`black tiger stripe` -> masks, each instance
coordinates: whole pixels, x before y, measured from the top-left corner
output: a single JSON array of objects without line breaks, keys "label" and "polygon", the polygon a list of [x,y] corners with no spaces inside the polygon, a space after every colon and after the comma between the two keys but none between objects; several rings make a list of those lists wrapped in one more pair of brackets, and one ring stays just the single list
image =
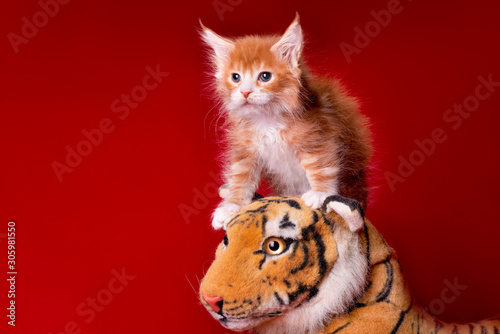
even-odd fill
[{"label": "black tiger stripe", "polygon": [[241,215],[242,214],[238,214],[235,216],[228,222],[227,227],[228,228],[232,226],[236,223],[238,219]]},{"label": "black tiger stripe", "polygon": [[280,305],[285,305],[284,300],[283,302],[282,297],[281,299],[279,295],[275,290],[274,295],[278,301]]},{"label": "black tiger stripe", "polygon": [[326,224],[332,227],[333,229],[335,226],[334,222],[335,224],[335,222],[330,221],[326,216],[324,213],[325,212],[321,212],[322,217]]},{"label": "black tiger stripe", "polygon": [[309,235],[313,233],[315,231],[315,227],[314,225],[310,225],[301,230],[302,238],[304,239],[308,239]]},{"label": "black tiger stripe", "polygon": [[398,332],[400,327],[402,324],[406,316],[410,311],[412,307],[413,303],[413,300],[412,300],[407,310],[405,310],[401,311],[400,316],[396,325],[392,331],[391,330],[391,334],[394,334]]},{"label": "black tiger stripe", "polygon": [[296,254],[297,248],[298,250],[299,243],[297,242],[296,241],[293,245],[292,253],[289,258],[290,260],[293,259]]},{"label": "black tiger stripe", "polygon": [[454,325],[454,328],[451,334],[459,334],[458,328],[457,325]]},{"label": "black tiger stripe", "polygon": [[469,324],[469,326],[470,334],[473,334],[475,328],[473,324]]},{"label": "black tiger stripe", "polygon": [[364,224],[364,230],[366,241],[366,250],[368,266],[370,266],[370,237],[368,232],[368,228],[366,224]]},{"label": "black tiger stripe", "polygon": [[362,308],[367,306],[367,304],[363,303],[356,303],[349,308],[349,312],[353,311],[355,309]]},{"label": "black tiger stripe", "polygon": [[309,291],[309,295],[307,299],[308,301],[315,297],[318,294],[319,290],[317,287],[312,287]]},{"label": "black tiger stripe", "polygon": [[301,210],[301,206],[300,205],[297,201],[289,199],[283,201],[288,204],[290,206],[298,210]]},{"label": "black tiger stripe", "polygon": [[309,260],[309,250],[307,246],[303,243],[302,244],[302,248],[304,252],[304,257],[303,261],[301,265],[297,267],[292,269],[290,272],[293,274],[297,273],[297,272],[302,270],[306,267]]},{"label": "black tiger stripe", "polygon": [[291,228],[295,229],[296,227],[296,225],[292,222],[289,219],[289,214],[288,211],[281,221],[279,225],[279,228],[282,229]]},{"label": "black tiger stripe", "polygon": [[500,334],[500,333],[497,327],[495,325],[494,327],[494,334]]},{"label": "black tiger stripe", "polygon": [[[313,217],[313,223],[311,224],[314,224],[318,222],[319,220],[319,219],[318,215],[316,211],[312,211]],[[328,223],[328,221],[326,220],[324,221]]]},{"label": "black tiger stripe", "polygon": [[386,281],[385,281],[383,289],[380,291],[376,298],[376,302],[380,302],[384,300],[390,295],[392,288],[394,277],[394,269],[391,262],[390,263],[390,259],[388,259],[384,262],[385,268],[386,266],[387,277]]},{"label": "black tiger stripe", "polygon": [[265,198],[261,200],[257,200],[260,202],[271,203],[285,203],[289,205],[289,206],[298,210],[300,210],[302,209],[299,203],[296,201],[292,199],[265,199]]},{"label": "black tiger stripe", "polygon": [[293,301],[295,301],[298,296],[308,291],[308,287],[299,282],[297,290],[292,293],[288,293],[288,296],[289,304],[293,303]]},{"label": "black tiger stripe", "polygon": [[488,334],[488,330],[483,326],[481,326],[481,334]]},{"label": "black tiger stripe", "polygon": [[251,210],[249,210],[245,211],[245,214],[251,213],[249,214],[256,213],[264,213],[269,205],[270,204],[265,204],[255,209]]},{"label": "black tiger stripe", "polygon": [[391,330],[391,334],[394,334],[398,332],[401,325],[404,320],[404,319],[406,315],[403,310],[402,312],[401,310],[400,316],[396,325],[392,331]]},{"label": "black tiger stripe", "polygon": [[266,258],[266,253],[262,250],[258,250],[253,252],[254,255],[262,255],[262,259],[260,260],[258,268],[260,269],[258,270],[262,270],[262,266],[265,262]]},{"label": "black tiger stripe", "polygon": [[338,333],[348,327],[351,323],[352,322],[348,322],[342,326],[338,328],[334,331],[329,334],[334,334]]},{"label": "black tiger stripe", "polygon": [[262,235],[265,236],[266,234],[266,229],[267,219],[267,215],[263,215],[262,218]]},{"label": "black tiger stripe", "polygon": [[318,254],[319,270],[319,279],[321,280],[325,274],[327,270],[327,263],[325,258],[325,254],[326,248],[324,244],[323,240],[320,234],[316,233],[315,233],[313,237],[314,241],[315,241]]}]

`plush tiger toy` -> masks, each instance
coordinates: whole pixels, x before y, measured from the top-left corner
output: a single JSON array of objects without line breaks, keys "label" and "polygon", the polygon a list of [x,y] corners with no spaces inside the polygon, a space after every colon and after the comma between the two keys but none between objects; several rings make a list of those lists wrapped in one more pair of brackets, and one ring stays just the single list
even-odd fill
[{"label": "plush tiger toy", "polygon": [[470,324],[447,324],[435,319],[416,304],[409,292],[397,256],[369,221],[364,219],[362,209],[356,201],[337,196],[330,196],[319,210],[311,209],[301,199],[292,197],[270,197],[256,200],[234,215],[227,225],[224,240],[216,251],[216,257],[200,285],[200,300],[214,318],[227,328],[236,331],[250,330],[259,334],[296,334],[399,333],[500,334],[500,317]]}]

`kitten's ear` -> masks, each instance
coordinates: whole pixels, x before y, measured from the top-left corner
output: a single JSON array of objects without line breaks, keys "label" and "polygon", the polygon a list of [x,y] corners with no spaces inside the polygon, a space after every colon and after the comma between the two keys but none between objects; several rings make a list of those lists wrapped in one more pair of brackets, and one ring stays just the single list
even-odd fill
[{"label": "kitten's ear", "polygon": [[298,67],[298,63],[301,56],[302,51],[303,47],[303,36],[302,29],[300,25],[300,20],[299,15],[297,12],[295,19],[277,43],[272,46],[271,50],[277,53],[278,56],[285,60],[287,60],[292,67]]},{"label": "kitten's ear", "polygon": [[210,29],[204,26],[200,19],[200,24],[202,29],[201,36],[204,42],[214,50],[216,63],[225,59],[229,58],[229,53],[233,50],[234,46],[234,42],[226,38],[220,36]]},{"label": "kitten's ear", "polygon": [[364,212],[362,208],[359,203],[355,200],[337,195],[326,197],[321,210],[325,213],[328,214],[333,211],[343,218],[352,232],[356,232],[364,226]]}]

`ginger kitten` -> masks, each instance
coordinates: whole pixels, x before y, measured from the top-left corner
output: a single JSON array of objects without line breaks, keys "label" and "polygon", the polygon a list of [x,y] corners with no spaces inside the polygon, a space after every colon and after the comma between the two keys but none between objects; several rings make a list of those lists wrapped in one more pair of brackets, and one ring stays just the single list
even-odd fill
[{"label": "ginger kitten", "polygon": [[231,215],[250,202],[260,183],[261,177],[265,177],[277,195],[300,195],[306,204],[314,208],[320,207],[328,195],[336,194],[355,199],[366,209],[368,192],[366,171],[371,153],[370,137],[367,120],[359,111],[356,99],[350,96],[338,81],[311,75],[302,60],[303,36],[298,15],[282,36],[246,36],[232,40],[220,36],[202,25],[202,37],[211,49],[217,95],[223,106],[228,124],[227,134],[229,166],[224,176],[229,187],[229,193],[215,210],[212,223],[215,229],[221,228]]}]

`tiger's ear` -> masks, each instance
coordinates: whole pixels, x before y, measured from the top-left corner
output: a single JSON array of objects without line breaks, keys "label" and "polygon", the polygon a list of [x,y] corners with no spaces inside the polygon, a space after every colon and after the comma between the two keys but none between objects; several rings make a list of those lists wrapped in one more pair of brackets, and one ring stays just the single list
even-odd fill
[{"label": "tiger's ear", "polygon": [[327,197],[324,202],[321,210],[327,214],[333,211],[343,218],[352,232],[356,232],[364,226],[364,213],[362,208],[359,203],[355,200],[344,197],[337,195]]}]

